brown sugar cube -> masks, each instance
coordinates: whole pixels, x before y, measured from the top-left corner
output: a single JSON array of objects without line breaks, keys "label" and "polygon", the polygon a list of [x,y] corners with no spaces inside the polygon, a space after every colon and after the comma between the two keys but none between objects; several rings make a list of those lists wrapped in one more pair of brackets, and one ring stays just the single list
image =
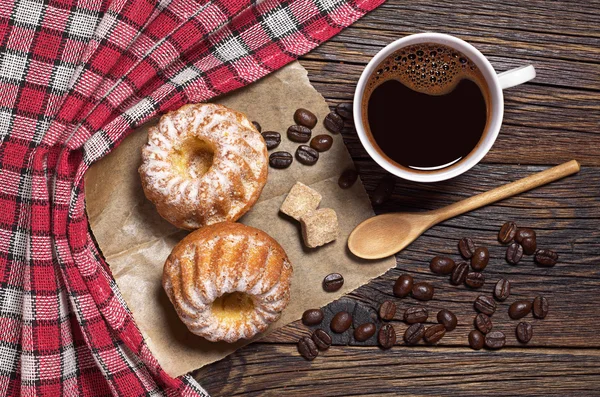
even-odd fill
[{"label": "brown sugar cube", "polygon": [[335,240],[337,238],[339,230],[337,215],[333,209],[325,208],[310,212],[301,218],[302,233],[305,245],[309,248],[315,248],[323,245]]},{"label": "brown sugar cube", "polygon": [[310,212],[317,209],[322,198],[322,196],[316,191],[307,186],[301,182],[297,182],[291,189],[281,206],[280,211],[299,221],[301,217]]}]

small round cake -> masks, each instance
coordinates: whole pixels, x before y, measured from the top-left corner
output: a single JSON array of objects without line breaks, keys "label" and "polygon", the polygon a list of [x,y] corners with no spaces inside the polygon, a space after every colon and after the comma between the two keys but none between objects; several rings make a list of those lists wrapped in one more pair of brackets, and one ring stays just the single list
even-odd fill
[{"label": "small round cake", "polygon": [[235,221],[248,211],[257,200],[267,180],[268,168],[268,154],[264,139],[244,114],[216,104],[190,104],[162,116],[157,126],[149,129],[147,144],[142,148],[142,163],[139,169],[143,189],[147,198],[154,203],[160,215],[177,227],[189,230],[224,221]]},{"label": "small round cake", "polygon": [[164,266],[162,282],[163,287],[180,318],[192,333],[203,337],[210,341],[225,341],[231,343],[243,338],[248,339],[266,330],[269,324],[277,320],[289,302],[292,267],[283,248],[271,237],[262,231],[239,223],[224,222],[205,227],[192,232],[174,247]]}]

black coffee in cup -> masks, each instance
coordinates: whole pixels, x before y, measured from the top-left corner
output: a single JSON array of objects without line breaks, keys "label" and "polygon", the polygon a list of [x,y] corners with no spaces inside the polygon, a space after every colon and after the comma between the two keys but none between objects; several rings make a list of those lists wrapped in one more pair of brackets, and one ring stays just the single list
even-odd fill
[{"label": "black coffee in cup", "polygon": [[465,158],[477,147],[486,129],[489,113],[489,95],[486,81],[478,67],[465,55],[448,46],[432,43],[424,43],[403,48],[395,52],[380,63],[368,80],[362,99],[362,115],[367,133],[380,154],[399,165],[413,170],[430,171],[449,167]]}]

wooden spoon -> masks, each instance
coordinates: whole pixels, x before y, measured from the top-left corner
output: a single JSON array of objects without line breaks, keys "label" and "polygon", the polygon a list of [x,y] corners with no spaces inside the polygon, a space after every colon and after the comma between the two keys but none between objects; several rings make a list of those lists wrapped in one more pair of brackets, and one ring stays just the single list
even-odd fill
[{"label": "wooden spoon", "polygon": [[392,213],[380,215],[366,220],[357,226],[350,235],[348,241],[348,247],[353,254],[363,259],[378,259],[393,255],[406,247],[429,228],[443,221],[461,214],[518,194],[578,172],[581,166],[575,159],[560,165],[497,188],[477,195],[437,210],[419,213]]}]

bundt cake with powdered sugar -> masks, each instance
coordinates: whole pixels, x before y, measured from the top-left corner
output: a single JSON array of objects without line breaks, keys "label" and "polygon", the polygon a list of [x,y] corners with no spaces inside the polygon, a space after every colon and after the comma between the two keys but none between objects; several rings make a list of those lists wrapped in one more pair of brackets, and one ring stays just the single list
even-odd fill
[{"label": "bundt cake with powdered sugar", "polygon": [[162,283],[163,287],[181,319],[191,332],[212,341],[234,342],[242,338],[247,339],[266,330],[269,324],[277,320],[289,302],[292,267],[283,248],[272,238],[263,231],[238,223],[224,222],[205,227],[192,232],[174,247],[164,266]]},{"label": "bundt cake with powdered sugar", "polygon": [[244,114],[217,104],[190,104],[162,116],[157,126],[149,128],[148,141],[142,150],[142,163],[139,168],[144,192],[147,198],[155,204],[160,215],[176,226],[185,229],[196,229],[203,226],[225,221],[235,221],[250,209],[257,200],[267,180],[268,168],[268,154],[264,139]]}]

